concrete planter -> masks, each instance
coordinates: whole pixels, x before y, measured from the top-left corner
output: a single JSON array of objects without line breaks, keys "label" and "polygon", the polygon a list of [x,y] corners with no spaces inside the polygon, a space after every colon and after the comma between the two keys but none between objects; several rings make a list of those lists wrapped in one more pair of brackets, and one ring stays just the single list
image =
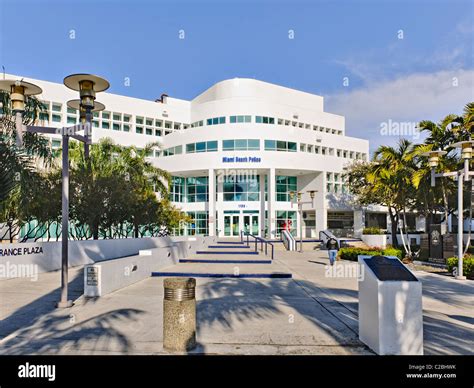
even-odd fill
[{"label": "concrete planter", "polygon": [[386,248],[387,244],[387,235],[384,234],[380,235],[369,235],[363,234],[361,238],[363,242],[367,245],[371,247],[378,247],[384,249]]}]

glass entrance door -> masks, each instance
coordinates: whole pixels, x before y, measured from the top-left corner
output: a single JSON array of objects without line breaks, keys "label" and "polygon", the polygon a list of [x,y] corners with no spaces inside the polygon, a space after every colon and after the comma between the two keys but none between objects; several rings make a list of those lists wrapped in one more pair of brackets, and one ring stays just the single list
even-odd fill
[{"label": "glass entrance door", "polygon": [[224,215],[224,236],[239,236],[239,215]]},{"label": "glass entrance door", "polygon": [[244,231],[254,235],[258,235],[259,233],[259,224],[258,215],[256,214],[243,215]]}]

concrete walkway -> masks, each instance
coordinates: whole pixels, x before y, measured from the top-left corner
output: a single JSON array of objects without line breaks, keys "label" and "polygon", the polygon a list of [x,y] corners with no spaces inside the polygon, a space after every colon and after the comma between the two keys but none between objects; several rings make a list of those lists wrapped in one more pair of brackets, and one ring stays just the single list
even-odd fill
[{"label": "concrete walkway", "polygon": [[[192,353],[225,354],[373,354],[357,338],[357,280],[353,278],[331,278],[325,276],[326,252],[309,251],[302,254],[278,251],[274,267],[293,273],[293,279],[197,279],[198,323],[198,348]],[[60,272],[41,274],[37,282],[32,282],[27,279],[0,280],[0,354],[164,354],[162,347],[162,318],[163,278],[157,277],[148,279],[95,300],[82,298],[82,268],[75,268],[70,271],[70,291],[75,304],[71,309],[57,310],[53,305],[59,298]],[[417,272],[423,283],[424,327],[425,331],[425,354],[473,354],[474,344],[473,281],[459,282],[447,277]]]}]

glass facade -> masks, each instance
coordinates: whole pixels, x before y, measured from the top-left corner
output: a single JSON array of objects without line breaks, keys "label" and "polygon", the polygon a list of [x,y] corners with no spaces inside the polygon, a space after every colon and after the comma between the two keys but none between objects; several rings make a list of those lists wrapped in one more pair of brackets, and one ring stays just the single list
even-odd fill
[{"label": "glass facade", "polygon": [[189,235],[194,235],[198,234],[209,235],[208,211],[197,211],[195,212],[187,212],[186,214],[193,219],[186,225],[187,233]]},{"label": "glass facade", "polygon": [[268,151],[275,151],[292,152],[296,152],[297,150],[297,143],[295,142],[291,142],[275,140],[265,140],[265,150]]},{"label": "glass facade", "polygon": [[187,202],[208,202],[208,177],[206,176],[204,177],[190,177],[186,178],[186,196]]},{"label": "glass facade", "polygon": [[296,236],[297,218],[296,211],[276,211],[276,236],[280,236],[282,230],[288,229],[293,236]]},{"label": "glass facade", "polygon": [[229,140],[223,140],[222,142],[222,146],[224,151],[229,150],[260,150],[260,140],[256,139],[231,139]]},{"label": "glass facade", "polygon": [[223,183],[223,197],[224,201],[259,201],[260,197],[260,192],[259,175],[255,176],[227,176]]},{"label": "glass facade", "polygon": [[297,190],[297,177],[291,176],[275,176],[276,184],[276,201],[286,202],[290,202],[290,197],[288,192]]},{"label": "glass facade", "polygon": [[190,153],[209,152],[213,152],[217,151],[218,146],[218,142],[216,141],[208,141],[206,142],[190,143],[186,145],[186,153]]},{"label": "glass facade", "polygon": [[175,202],[183,202],[185,190],[185,179],[181,177],[172,177],[171,180],[169,197],[170,201]]},{"label": "glass facade", "polygon": [[251,121],[251,116],[249,115],[240,115],[236,116],[230,116],[229,119],[230,123],[250,123]]}]

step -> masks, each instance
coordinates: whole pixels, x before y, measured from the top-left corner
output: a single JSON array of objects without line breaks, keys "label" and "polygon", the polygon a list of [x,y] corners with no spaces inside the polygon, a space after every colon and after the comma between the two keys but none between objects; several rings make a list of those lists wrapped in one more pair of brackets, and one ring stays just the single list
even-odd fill
[{"label": "step", "polygon": [[211,263],[220,264],[272,264],[272,260],[251,260],[227,259],[229,260],[223,259],[181,259],[180,258],[179,263],[200,263],[213,264]]},{"label": "step", "polygon": [[258,255],[259,253],[260,252],[252,251],[196,251],[196,254],[216,254],[243,255]]},{"label": "step", "polygon": [[227,245],[224,247],[220,245],[209,245],[208,248],[219,248],[228,249],[241,248],[239,249],[246,248],[251,248],[247,245]]},{"label": "step", "polygon": [[235,244],[233,245],[238,244],[242,244],[242,245],[245,243],[238,241],[217,241],[217,244]]},{"label": "step", "polygon": [[271,273],[241,273],[237,274],[231,273],[212,273],[176,272],[152,272],[152,277],[182,277],[205,278],[268,278],[275,279],[292,278],[292,274],[288,273],[273,272]]}]

